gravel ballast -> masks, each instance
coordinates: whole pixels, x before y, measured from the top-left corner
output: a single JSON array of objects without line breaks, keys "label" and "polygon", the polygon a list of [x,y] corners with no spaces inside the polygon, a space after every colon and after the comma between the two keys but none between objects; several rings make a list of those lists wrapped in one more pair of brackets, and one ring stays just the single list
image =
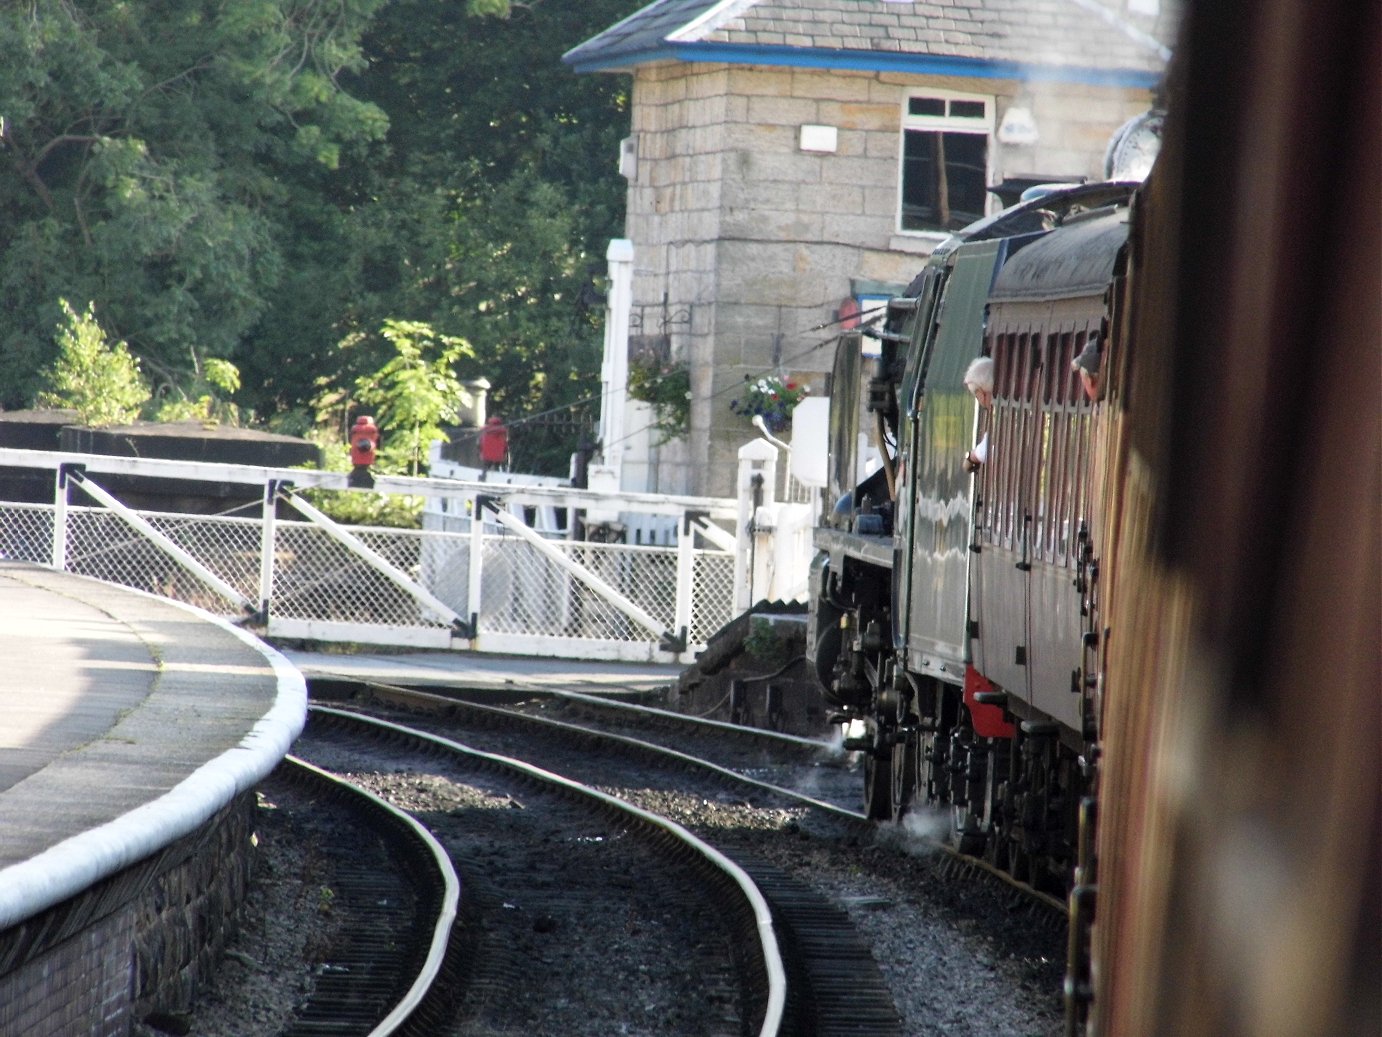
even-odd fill
[{"label": "gravel ballast", "polygon": [[[908,1034],[954,1037],[1055,1037],[1062,1032],[1059,991],[1064,932],[1058,922],[992,881],[966,872],[942,854],[921,820],[862,839],[795,807],[750,807],[738,793],[690,786],[670,791],[656,781],[641,789],[624,777],[606,790],[695,830],[732,857],[738,847],[806,882],[847,911],[880,965]],[[203,993],[183,1032],[204,1037],[270,1037],[305,999],[335,926],[329,899],[333,853],[349,852],[350,836],[284,793],[261,799],[256,872],[240,929],[216,978]],[[605,989],[606,1004],[577,1021],[563,1012],[560,1037],[606,1037],[610,1034],[661,1034],[670,1032],[637,996],[637,991]],[[361,778],[372,790],[420,814],[454,808],[458,787],[382,768]],[[481,1028],[453,1030],[456,1035],[545,1034],[530,1006],[507,1028],[491,1013]],[[589,978],[572,969],[568,994],[554,993],[562,978],[547,959],[544,994],[580,1002],[590,995]],[[563,932],[562,961],[580,956],[579,940],[620,940],[620,926],[584,933]],[[145,1026],[135,1037],[158,1037],[163,1032]]]}]

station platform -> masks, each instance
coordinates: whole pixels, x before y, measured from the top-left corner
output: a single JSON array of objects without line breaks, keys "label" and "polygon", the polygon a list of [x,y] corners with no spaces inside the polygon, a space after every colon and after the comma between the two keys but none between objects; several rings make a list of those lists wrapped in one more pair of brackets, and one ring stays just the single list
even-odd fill
[{"label": "station platform", "polygon": [[35,565],[0,561],[0,672],[0,982],[0,1034],[11,1037],[83,1034],[92,1037],[122,1037],[150,1011],[181,1012],[216,961],[228,925],[243,898],[252,868],[257,785],[282,761],[305,723],[308,678],[500,690],[550,689],[610,695],[655,693],[675,684],[683,667],[439,652],[381,653],[280,652],[223,619],[169,599]]},{"label": "station platform", "polygon": [[[234,801],[253,800],[253,787],[280,762],[304,724],[306,705],[305,680],[281,655],[227,622],[163,598],[36,566],[0,562],[0,668],[0,889],[0,1033],[103,1032],[81,1028],[81,1018],[51,1013],[81,1011],[79,991],[105,986],[107,1016],[123,985],[157,985],[163,971],[185,969],[187,962],[140,960],[136,943],[167,949],[167,940],[150,932],[179,922],[140,902],[199,853],[210,824],[221,824]],[[105,950],[93,956],[93,933]],[[129,991],[131,1002],[152,989]]]}]

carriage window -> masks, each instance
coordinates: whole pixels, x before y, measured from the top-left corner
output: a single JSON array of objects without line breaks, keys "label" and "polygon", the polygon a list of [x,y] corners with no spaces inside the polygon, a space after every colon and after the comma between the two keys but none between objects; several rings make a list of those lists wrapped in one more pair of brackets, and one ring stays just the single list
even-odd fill
[{"label": "carriage window", "polygon": [[1073,366],[1073,362],[1083,348],[1087,338],[1086,332],[1080,332],[1075,336],[1071,347],[1063,357],[1062,362],[1064,374],[1064,400],[1072,404],[1078,404],[1083,398],[1079,377]]},{"label": "carriage window", "polygon": [[1075,375],[1071,368],[1071,363],[1075,354],[1077,336],[1070,332],[1065,332],[1059,336],[1054,348],[1052,377],[1051,402],[1059,404],[1066,404],[1075,400]]},{"label": "carriage window", "polygon": [[1017,354],[1017,337],[1009,333],[999,336],[998,341],[999,345],[994,349],[995,363],[995,396],[1010,398],[1014,395],[1014,365],[1011,359]]},{"label": "carriage window", "polygon": [[989,206],[988,181],[989,141],[994,129],[992,98],[938,91],[908,98],[903,117],[899,226],[902,231],[946,231],[958,229],[985,216]]},{"label": "carriage window", "polygon": [[1021,530],[1021,498],[1020,479],[1022,460],[1020,454],[1026,411],[1022,404],[1030,347],[1030,334],[1024,333],[1008,337],[1008,349],[995,360],[1002,372],[1003,398],[1001,409],[995,404],[995,440],[999,497],[1001,503],[1003,542],[1010,547],[1015,544]]},{"label": "carriage window", "polygon": [[1048,370],[1044,372],[1043,386],[1041,400],[1047,405],[1061,401],[1060,392],[1064,373],[1068,368],[1068,362],[1061,361],[1070,347],[1071,336],[1069,333],[1051,335],[1048,340],[1049,346],[1047,354]]},{"label": "carriage window", "polygon": [[988,342],[995,361],[995,398],[992,422],[992,449],[983,484],[984,520],[993,543],[1016,552],[1029,545],[1032,558],[1072,569],[1077,560],[1076,535],[1086,514],[1090,492],[1090,437],[1093,410],[1071,365],[1094,331],[1090,329],[1067,329],[1062,331],[994,332]]}]

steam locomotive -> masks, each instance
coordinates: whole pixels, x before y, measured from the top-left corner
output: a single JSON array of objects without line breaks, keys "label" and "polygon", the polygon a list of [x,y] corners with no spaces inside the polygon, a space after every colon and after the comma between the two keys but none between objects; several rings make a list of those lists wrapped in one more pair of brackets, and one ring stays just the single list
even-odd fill
[{"label": "steam locomotive", "polygon": [[[1088,349],[1111,367],[1119,350],[1130,208],[1137,184],[1114,181],[1053,190],[961,231],[937,249],[905,295],[890,302],[870,361],[855,337],[842,342],[832,380],[839,401],[832,414],[832,486],[839,490],[837,506],[816,535],[809,631],[817,676],[846,731],[846,747],[863,752],[866,808],[871,817],[899,819],[921,804],[948,809],[955,843],[1038,888],[1062,895],[1071,883],[1078,840],[1078,815],[1097,733],[1100,610],[1095,511],[1103,504],[1097,450],[1111,407],[1084,391],[1073,361]],[[882,446],[878,469],[849,489],[861,424]],[[981,355],[992,359],[992,385],[982,407],[965,385],[966,370]],[[857,405],[837,388],[859,384]],[[986,458],[971,475],[976,451]]]}]

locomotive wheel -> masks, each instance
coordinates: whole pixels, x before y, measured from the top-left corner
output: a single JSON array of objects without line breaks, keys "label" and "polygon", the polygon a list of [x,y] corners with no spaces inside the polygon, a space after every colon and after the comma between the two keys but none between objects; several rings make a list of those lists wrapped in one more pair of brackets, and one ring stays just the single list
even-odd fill
[{"label": "locomotive wheel", "polygon": [[917,754],[913,741],[909,740],[892,745],[890,790],[891,794],[891,816],[894,821],[900,821],[911,808],[917,789]]},{"label": "locomotive wheel", "polygon": [[1011,743],[1006,740],[996,742],[990,756],[988,780],[991,815],[989,836],[983,855],[985,860],[997,869],[1007,871],[1010,866],[1011,815],[1013,810],[1011,792],[1013,784],[1011,777]]},{"label": "locomotive wheel", "polygon": [[[966,745],[967,751],[962,772],[957,775],[958,797],[965,801],[955,803],[952,808],[952,842],[960,852],[973,855],[987,855],[991,850],[994,832],[992,813],[1000,760],[991,745],[970,742]],[[976,764],[982,767],[982,773],[975,773]]]},{"label": "locomotive wheel", "polygon": [[891,765],[890,757],[886,754],[881,757],[871,750],[864,753],[864,807],[867,817],[872,820],[882,820],[890,818],[892,814]]}]

